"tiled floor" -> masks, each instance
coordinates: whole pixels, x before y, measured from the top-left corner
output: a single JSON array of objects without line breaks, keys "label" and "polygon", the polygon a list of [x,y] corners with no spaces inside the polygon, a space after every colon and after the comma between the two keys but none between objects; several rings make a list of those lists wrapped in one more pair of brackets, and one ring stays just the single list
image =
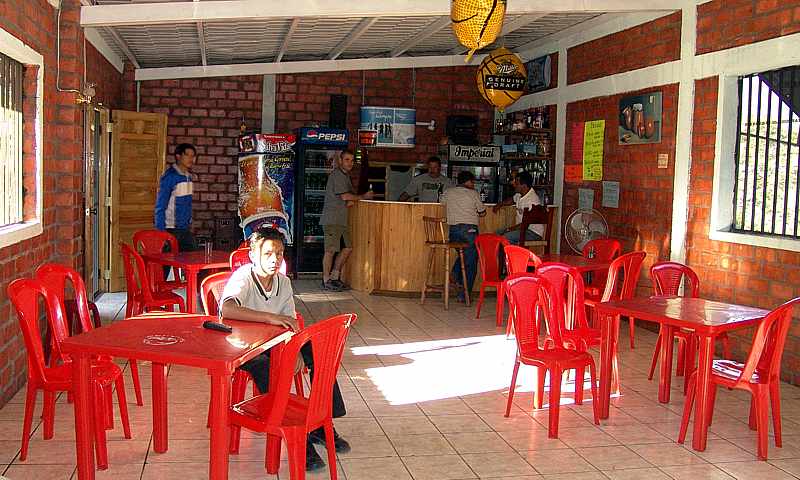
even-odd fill
[{"label": "tiled floor", "polygon": [[[359,318],[349,339],[339,378],[349,415],[336,421],[337,430],[352,443],[352,452],[339,456],[339,478],[366,480],[505,478],[510,479],[765,479],[800,478],[800,389],[784,384],[782,391],[784,448],[769,447],[770,462],[758,462],[755,456],[755,433],[747,429],[748,396],[720,390],[707,451],[700,453],[676,442],[683,402],[681,378],[675,378],[671,404],[657,404],[657,383],[646,378],[656,334],[637,328],[637,349],[631,350],[621,341],[622,396],[614,399],[610,418],[597,427],[591,423],[591,398],[582,406],[572,405],[573,380],[564,380],[559,439],[547,439],[548,410],[532,411],[533,370],[522,368],[511,417],[503,418],[516,344],[494,326],[494,303],[490,300],[481,318],[474,319],[474,309],[457,304],[445,312],[437,298],[420,307],[418,300],[371,296],[358,293],[329,294],[316,290],[314,282],[298,282],[299,295],[298,308],[310,323],[339,312],[356,312]],[[123,440],[120,427],[109,433],[110,470],[98,472],[97,479],[199,479],[207,477],[208,435],[204,424],[210,387],[205,373],[181,367],[171,367],[169,384],[170,438],[169,452],[158,455],[151,450],[151,418],[148,369],[144,367],[145,407],[135,407],[130,378],[126,373],[134,439]],[[39,428],[33,433],[28,461],[18,461],[24,395],[20,394],[0,411],[0,466],[4,476],[13,480],[74,479],[73,407],[59,398],[55,439],[44,442]],[[230,479],[276,478],[263,472],[264,439],[245,432],[240,454],[231,458]],[[105,320],[122,318],[124,295],[105,295],[99,304]],[[285,460],[278,478],[289,478]],[[327,470],[307,478],[329,478]]]}]

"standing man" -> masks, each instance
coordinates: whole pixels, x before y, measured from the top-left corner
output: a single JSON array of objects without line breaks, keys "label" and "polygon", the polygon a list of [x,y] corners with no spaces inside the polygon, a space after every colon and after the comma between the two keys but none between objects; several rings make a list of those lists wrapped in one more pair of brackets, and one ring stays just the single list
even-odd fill
[{"label": "standing man", "polygon": [[[533,190],[532,186],[533,182],[531,174],[526,171],[522,171],[518,176],[516,187],[517,192],[511,199],[507,199],[492,208],[496,212],[504,206],[514,204],[516,209],[516,224],[507,228],[498,230],[497,233],[503,236],[514,244],[519,244],[520,238],[520,234],[519,229],[522,222],[523,212],[535,205],[541,205],[542,203],[537,193]],[[530,225],[526,234],[526,240],[542,240],[544,235],[545,225],[541,224]]]},{"label": "standing man", "polygon": [[[466,242],[470,244],[464,253],[467,284],[464,291],[471,292],[477,270],[477,250],[475,246],[475,240],[478,234],[479,217],[485,216],[486,208],[480,200],[479,194],[475,189],[475,176],[469,171],[463,171],[458,174],[458,186],[448,189],[444,194],[441,201],[445,208],[447,221],[449,228],[449,241]],[[452,269],[452,276],[457,282],[462,281],[461,264],[458,260]],[[464,301],[465,297],[463,291],[458,294],[459,301]]]},{"label": "standing man", "polygon": [[[223,290],[220,305],[220,316],[224,319],[230,319],[276,325],[297,331],[294,296],[290,279],[278,271],[284,255],[284,236],[276,230],[263,226],[250,235],[250,264],[243,265],[234,272]],[[261,394],[266,393],[269,383],[269,362],[270,354],[269,350],[243,364],[240,368],[250,374]],[[314,448],[313,443],[325,443],[324,433],[321,427],[309,433],[306,445],[306,470],[320,470],[325,464]],[[334,383],[332,395],[332,418],[339,418],[347,413],[338,383]],[[314,375],[314,358],[311,344],[305,344],[300,351],[303,362],[307,365],[312,376]],[[334,443],[337,454],[350,451],[350,445],[334,431]],[[298,363],[297,368],[301,368],[302,364]]]},{"label": "standing man", "polygon": [[428,172],[413,178],[403,193],[399,196],[399,201],[404,202],[412,198],[416,197],[418,202],[438,203],[440,200],[440,194],[444,191],[453,186],[451,179],[441,175],[441,160],[437,156],[432,156],[427,159]]},{"label": "standing man", "polygon": [[176,237],[180,251],[189,251],[196,250],[195,240],[191,232],[192,212],[192,198],[193,188],[190,170],[196,159],[196,148],[190,143],[181,143],[175,149],[175,163],[164,172],[160,179],[155,208],[155,226],[158,230],[167,231]]},{"label": "standing man", "polygon": [[348,222],[348,208],[354,205],[355,201],[373,198],[373,192],[369,191],[362,195],[355,194],[349,174],[354,164],[354,153],[350,150],[346,150],[342,152],[338,167],[334,168],[327,180],[324,202],[320,223],[323,227],[324,237],[323,276],[322,289],[332,291],[342,291],[350,288],[340,280],[341,271],[352,251]]}]

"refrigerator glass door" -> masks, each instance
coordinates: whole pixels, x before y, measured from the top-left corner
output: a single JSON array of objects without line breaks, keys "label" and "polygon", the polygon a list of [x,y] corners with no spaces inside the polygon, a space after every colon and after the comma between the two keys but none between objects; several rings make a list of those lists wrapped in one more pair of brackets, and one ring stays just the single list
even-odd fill
[{"label": "refrigerator glass door", "polygon": [[323,243],[322,227],[319,223],[324,203],[324,195],[328,177],[333,167],[333,160],[338,151],[314,148],[308,148],[303,151],[304,170],[305,174],[304,183],[305,202],[303,214],[303,243]]},{"label": "refrigerator glass door", "polygon": [[498,166],[494,164],[458,163],[451,161],[451,177],[454,182],[457,182],[457,176],[462,171],[471,171],[475,177],[475,190],[479,192],[481,201],[485,203],[493,203],[497,201],[497,174]]}]

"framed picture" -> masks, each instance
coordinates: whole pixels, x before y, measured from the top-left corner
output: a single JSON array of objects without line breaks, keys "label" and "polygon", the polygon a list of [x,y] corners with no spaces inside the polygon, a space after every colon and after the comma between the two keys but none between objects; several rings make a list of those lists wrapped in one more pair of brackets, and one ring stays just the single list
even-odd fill
[{"label": "framed picture", "polygon": [[619,103],[619,145],[661,143],[662,111],[662,95],[661,91],[623,97]]},{"label": "framed picture", "polygon": [[551,70],[551,55],[548,55],[539,57],[527,62],[526,67],[528,78],[528,91],[532,93],[544,90],[550,88],[552,79]]}]

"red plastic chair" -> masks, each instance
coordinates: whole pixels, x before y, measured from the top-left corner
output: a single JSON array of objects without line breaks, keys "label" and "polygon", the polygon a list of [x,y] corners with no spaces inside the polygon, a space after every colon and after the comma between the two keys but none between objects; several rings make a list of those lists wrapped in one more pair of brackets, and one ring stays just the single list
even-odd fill
[{"label": "red plastic chair", "polygon": [[[252,263],[249,256],[250,248],[243,242],[245,246],[241,246],[236,250],[231,253],[229,260],[231,271],[234,271],[243,265]],[[279,268],[279,272],[286,275],[288,271],[286,262],[284,258]]]},{"label": "red plastic chair", "polygon": [[[705,421],[707,425],[711,424],[717,387],[745,390],[751,394],[750,421],[750,428],[757,430],[757,454],[759,459],[767,461],[768,445],[768,420],[771,402],[775,446],[782,447],[780,405],[780,366],[788,331],[792,321],[792,313],[794,308],[800,301],[799,297],[783,304],[768,314],[757,327],[748,356],[744,364],[728,359],[713,360],[710,377],[708,418],[694,421]],[[678,439],[679,443],[684,442],[693,404],[696,394],[697,372],[693,372],[689,380],[689,386]]]},{"label": "red plastic chair", "polygon": [[[336,458],[332,417],[332,391],[350,328],[356,320],[356,315],[351,313],[334,316],[296,333],[283,349],[283,359],[274,390],[231,406],[229,416],[232,427],[231,452],[238,453],[240,432],[242,427],[267,434],[266,469],[269,474],[277,474],[280,463],[281,439],[285,440],[288,451],[290,478],[297,480],[305,479],[305,466],[307,434],[320,427],[324,429],[328,454],[328,463],[331,480],[337,480]],[[316,366],[309,397],[291,393],[290,389],[294,376],[294,360],[299,355],[301,346],[311,342]]]},{"label": "red plastic chair", "polygon": [[120,243],[121,254],[123,258],[127,292],[126,318],[156,309],[172,308],[176,305],[182,313],[186,311],[185,304],[183,298],[172,292],[164,292],[154,291],[150,284],[143,258],[131,247],[124,243]]},{"label": "red plastic chair", "polygon": [[503,283],[500,277],[499,258],[499,249],[510,245],[510,243],[505,237],[494,234],[479,234],[476,238],[475,242],[478,254],[482,282],[480,289],[476,312],[476,318],[479,318],[486,287],[491,287],[497,289],[496,316],[496,322],[497,326],[502,325],[502,318],[504,297],[504,293],[502,289]]},{"label": "red plastic chair", "polygon": [[[33,416],[38,391],[42,390],[44,395],[43,418],[43,436],[46,441],[54,436],[55,395],[59,392],[73,392],[71,361],[61,361],[68,358],[60,351],[61,342],[67,335],[67,328],[59,298],[38,279],[17,279],[8,286],[8,295],[16,311],[26,348],[28,366],[26,400],[24,417],[20,460],[24,461],[27,457]],[[107,393],[116,385],[121,417],[125,438],[131,438],[125,394],[125,390],[120,369],[112,362],[92,362],[91,376],[95,404],[100,407],[95,409],[94,428],[95,439],[94,444],[98,467],[101,471],[108,468],[108,459],[105,430],[107,417],[106,406]],[[39,301],[43,301],[48,324],[54,338],[54,353],[60,361],[50,366],[45,365],[44,352],[39,327],[40,312]]]},{"label": "red plastic chair", "polygon": [[[557,308],[558,296],[554,286],[540,275],[511,279],[507,285],[510,292],[512,307],[515,313],[513,318],[518,349],[509,390],[509,396],[505,413],[506,418],[510,415],[517,375],[521,362],[538,368],[538,381],[534,399],[534,407],[541,408],[546,371],[550,371],[550,382],[549,423],[548,436],[553,439],[558,437],[560,399],[562,375],[564,371],[575,369],[579,374],[588,366],[590,374],[592,398],[597,399],[596,372],[594,360],[589,353],[567,348],[561,336],[563,309]],[[547,349],[539,347],[539,331],[535,317],[536,310],[542,311],[548,327],[552,348]],[[593,401],[593,409],[595,424],[599,424],[598,402]]]},{"label": "red plastic chair", "polygon": [[[678,296],[681,282],[684,281],[684,296],[699,298],[699,279],[695,272],[687,266],[676,262],[658,262],[651,267],[650,271],[655,295],[663,295]],[[688,377],[694,369],[694,364],[697,347],[696,340],[691,331],[681,329],[675,331],[675,337],[678,341],[678,353],[676,371],[677,376],[684,375]],[[660,351],[664,343],[663,335],[660,331],[654,351],[648,378],[652,380]],[[722,341],[724,357],[731,358],[730,344],[727,334],[723,333],[717,339]],[[684,382],[684,393],[687,392],[688,382]]]},{"label": "red plastic chair", "polygon": [[[609,267],[607,281],[602,295],[599,299],[586,296],[585,305],[593,308],[593,315],[596,317],[596,311],[594,308],[598,303],[614,300],[626,300],[634,297],[635,295],[643,261],[646,256],[646,252],[641,251],[626,253],[613,260]],[[629,318],[629,332],[631,349],[634,349],[634,337],[635,329],[634,318]],[[596,322],[593,326],[597,327]]]},{"label": "red plastic chair", "polygon": [[514,245],[503,246],[506,260],[506,269],[508,274],[519,273],[526,272],[529,265],[536,267],[540,266],[542,263],[541,259],[533,252],[526,248]]},{"label": "red plastic chair", "polygon": [[[133,246],[141,255],[150,254],[159,254],[163,252],[164,246],[169,246],[170,252],[175,253],[179,253],[179,245],[177,239],[169,232],[157,230],[141,230],[134,233],[133,238]],[[162,265],[152,262],[147,262],[146,266],[151,284],[155,291],[164,292],[170,292],[177,289],[185,289],[187,286],[187,282],[178,280],[180,277],[177,269],[173,269],[176,280],[169,281],[164,279],[163,273],[164,269]]]},{"label": "red plastic chair", "polygon": [[[88,302],[84,281],[78,272],[61,264],[49,263],[41,266],[36,270],[36,278],[42,281],[59,300],[62,306],[70,305],[74,308],[80,329],[74,328],[68,331],[68,335],[72,335],[73,331],[77,333],[87,332],[98,326],[99,321],[92,321],[95,314],[99,318],[99,313],[93,303]],[[134,361],[130,360],[131,372],[137,404],[143,405],[141,386],[138,370]],[[65,300],[68,281],[71,285],[75,296],[74,300]],[[100,356],[98,360],[111,361],[111,357]],[[113,428],[113,416],[111,416],[111,425]],[[91,303],[94,309],[89,308]],[[111,394],[110,389],[106,395]]]},{"label": "red plastic chair", "polygon": [[[582,249],[582,256],[586,258],[595,258],[604,261],[610,261],[618,257],[622,251],[622,245],[619,240],[611,238],[604,238],[600,239],[594,239],[587,242]],[[607,272],[592,272],[591,277],[591,282],[584,286],[590,295],[598,296],[604,287],[607,279]]]}]

